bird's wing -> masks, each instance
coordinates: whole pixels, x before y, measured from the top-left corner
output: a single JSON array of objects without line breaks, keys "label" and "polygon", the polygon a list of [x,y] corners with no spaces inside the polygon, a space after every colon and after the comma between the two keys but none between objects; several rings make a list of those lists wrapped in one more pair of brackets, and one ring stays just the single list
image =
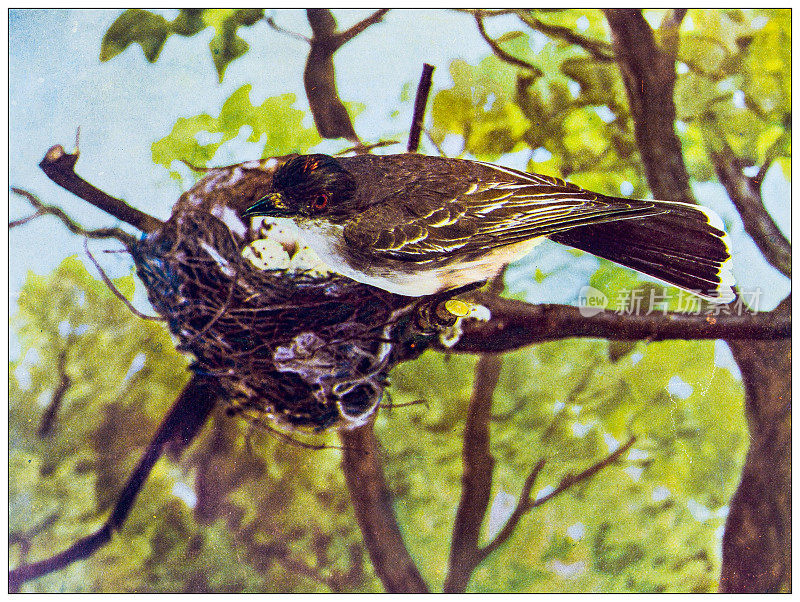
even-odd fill
[{"label": "bird's wing", "polygon": [[400,196],[373,205],[345,226],[344,234],[349,244],[381,258],[411,261],[425,261],[453,254],[470,257],[476,257],[494,248],[517,243],[585,225],[663,213],[649,202],[605,197],[553,178],[508,170],[512,177],[467,184],[458,194],[431,202],[437,195],[433,192],[426,195],[428,202],[407,202]]}]

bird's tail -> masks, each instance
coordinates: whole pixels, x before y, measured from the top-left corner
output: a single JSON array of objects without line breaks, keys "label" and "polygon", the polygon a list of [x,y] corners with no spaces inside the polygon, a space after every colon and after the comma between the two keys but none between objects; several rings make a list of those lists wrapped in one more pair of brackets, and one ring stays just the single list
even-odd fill
[{"label": "bird's tail", "polygon": [[593,254],[646,274],[715,302],[726,303],[735,299],[727,237],[721,219],[714,212],[702,207],[681,203],[653,201],[657,208],[664,209],[660,214],[582,226],[549,235],[555,241]]}]

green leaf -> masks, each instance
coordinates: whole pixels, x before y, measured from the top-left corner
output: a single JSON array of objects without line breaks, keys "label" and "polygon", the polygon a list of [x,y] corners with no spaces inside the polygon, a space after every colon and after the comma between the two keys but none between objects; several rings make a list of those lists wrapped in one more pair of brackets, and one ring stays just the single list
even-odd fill
[{"label": "green leaf", "polygon": [[209,46],[214,64],[216,68],[219,80],[222,82],[226,68],[232,61],[246,53],[249,46],[238,34],[238,29],[242,27],[251,26],[258,22],[263,16],[263,9],[207,9],[204,14],[204,21],[216,29],[215,37],[210,41]]},{"label": "green leaf", "polygon": [[166,19],[151,12],[139,9],[128,9],[114,21],[104,36],[101,44],[100,61],[107,61],[120,53],[133,43],[139,43],[148,61],[155,62],[170,32],[170,26]]},{"label": "green leaf", "polygon": [[174,33],[186,37],[193,36],[209,26],[215,27],[216,32],[209,45],[214,64],[221,82],[228,65],[234,60],[247,52],[249,46],[238,34],[239,28],[255,25],[263,18],[263,9],[181,9],[177,17],[171,22],[152,12],[139,9],[129,9],[122,13],[109,28],[102,41],[100,57],[101,61],[107,61],[120,53],[133,43],[137,43],[141,46],[148,61],[152,63],[156,61],[168,37]]},{"label": "green leaf", "polygon": [[[306,151],[321,141],[315,129],[303,126],[304,112],[293,107],[296,98],[292,93],[265,99],[261,105],[255,106],[250,99],[252,86],[247,84],[235,90],[223,104],[218,117],[202,114],[187,118],[180,118],[174,125],[171,133],[152,145],[152,155],[154,162],[169,168],[173,161],[184,161],[197,166],[205,166],[223,144],[237,137],[242,127],[249,126],[252,131],[247,141],[264,143],[262,156],[266,157]],[[198,141],[198,136],[205,138],[218,139],[202,144]]]}]

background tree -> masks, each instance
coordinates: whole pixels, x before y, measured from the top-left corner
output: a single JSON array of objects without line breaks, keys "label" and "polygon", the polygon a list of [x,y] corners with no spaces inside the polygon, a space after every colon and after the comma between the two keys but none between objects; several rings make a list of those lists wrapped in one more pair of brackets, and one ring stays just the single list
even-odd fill
[{"label": "background tree", "polygon": [[[589,320],[568,306],[524,304],[574,278],[572,253],[551,248],[536,269],[523,260],[506,273],[506,302],[484,293],[496,321],[467,331],[453,351],[517,351],[480,357],[432,352],[393,371],[392,404],[423,400],[427,403],[382,412],[375,424],[381,451],[370,429],[344,436],[346,450],[307,451],[255,430],[217,410],[181,462],[158,462],[123,530],[93,557],[24,586],[33,590],[259,591],[413,589],[492,591],[772,591],[789,589],[789,392],[788,301],[759,318],[720,315],[668,320],[656,312],[644,317],[607,313]],[[478,64],[451,63],[452,84],[434,91],[426,143],[429,148],[560,175],[592,190],[691,201],[700,183],[719,179],[763,256],[784,275],[791,275],[788,242],[760,196],[769,168],[789,170],[790,142],[789,11],[472,11],[467,15],[492,53]],[[176,353],[163,326],[134,317],[73,258],[48,277],[30,277],[21,294],[17,323],[23,353],[10,366],[11,565],[59,551],[99,526],[171,401],[184,384],[186,359]],[[340,30],[329,11],[309,11],[310,36],[305,72],[306,89],[325,83],[308,97],[318,132],[308,127],[290,94],[253,105],[249,87],[239,88],[214,112],[179,119],[167,136],[153,144],[153,158],[180,180],[188,176],[177,161],[210,166],[246,129],[265,157],[331,146],[318,137],[343,138],[338,149],[359,141],[351,118],[361,109],[338,98],[332,54],[351,40],[390,25],[384,10]],[[125,11],[102,39],[101,59],[109,60],[136,42],[154,62],[171,34],[190,37],[213,28],[210,50],[219,76],[249,48],[240,34],[283,35],[280,13],[264,21],[262,11],[184,10],[169,18],[144,11]],[[592,259],[590,282],[617,304],[632,287],[661,290],[632,273]],[[723,342],[650,340],[726,337],[739,367],[717,368],[726,349]],[[346,485],[369,493],[374,504],[349,504]],[[404,539],[373,537],[390,529],[395,513]],[[115,282],[129,298],[135,284],[131,276]],[[354,448],[377,450],[370,455],[347,452]]]}]

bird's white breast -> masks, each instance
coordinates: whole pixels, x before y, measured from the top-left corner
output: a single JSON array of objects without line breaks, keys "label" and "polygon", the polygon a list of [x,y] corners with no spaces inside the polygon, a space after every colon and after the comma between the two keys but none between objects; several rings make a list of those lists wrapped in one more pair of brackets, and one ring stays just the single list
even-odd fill
[{"label": "bird's white breast", "polygon": [[305,243],[318,254],[331,270],[361,283],[377,287],[392,293],[411,297],[425,296],[492,278],[508,263],[526,254],[544,239],[540,237],[493,249],[475,260],[441,265],[422,264],[415,270],[404,270],[378,265],[353,267],[346,259],[345,248],[347,244],[343,234],[343,226],[312,220],[304,220],[296,224]]}]

